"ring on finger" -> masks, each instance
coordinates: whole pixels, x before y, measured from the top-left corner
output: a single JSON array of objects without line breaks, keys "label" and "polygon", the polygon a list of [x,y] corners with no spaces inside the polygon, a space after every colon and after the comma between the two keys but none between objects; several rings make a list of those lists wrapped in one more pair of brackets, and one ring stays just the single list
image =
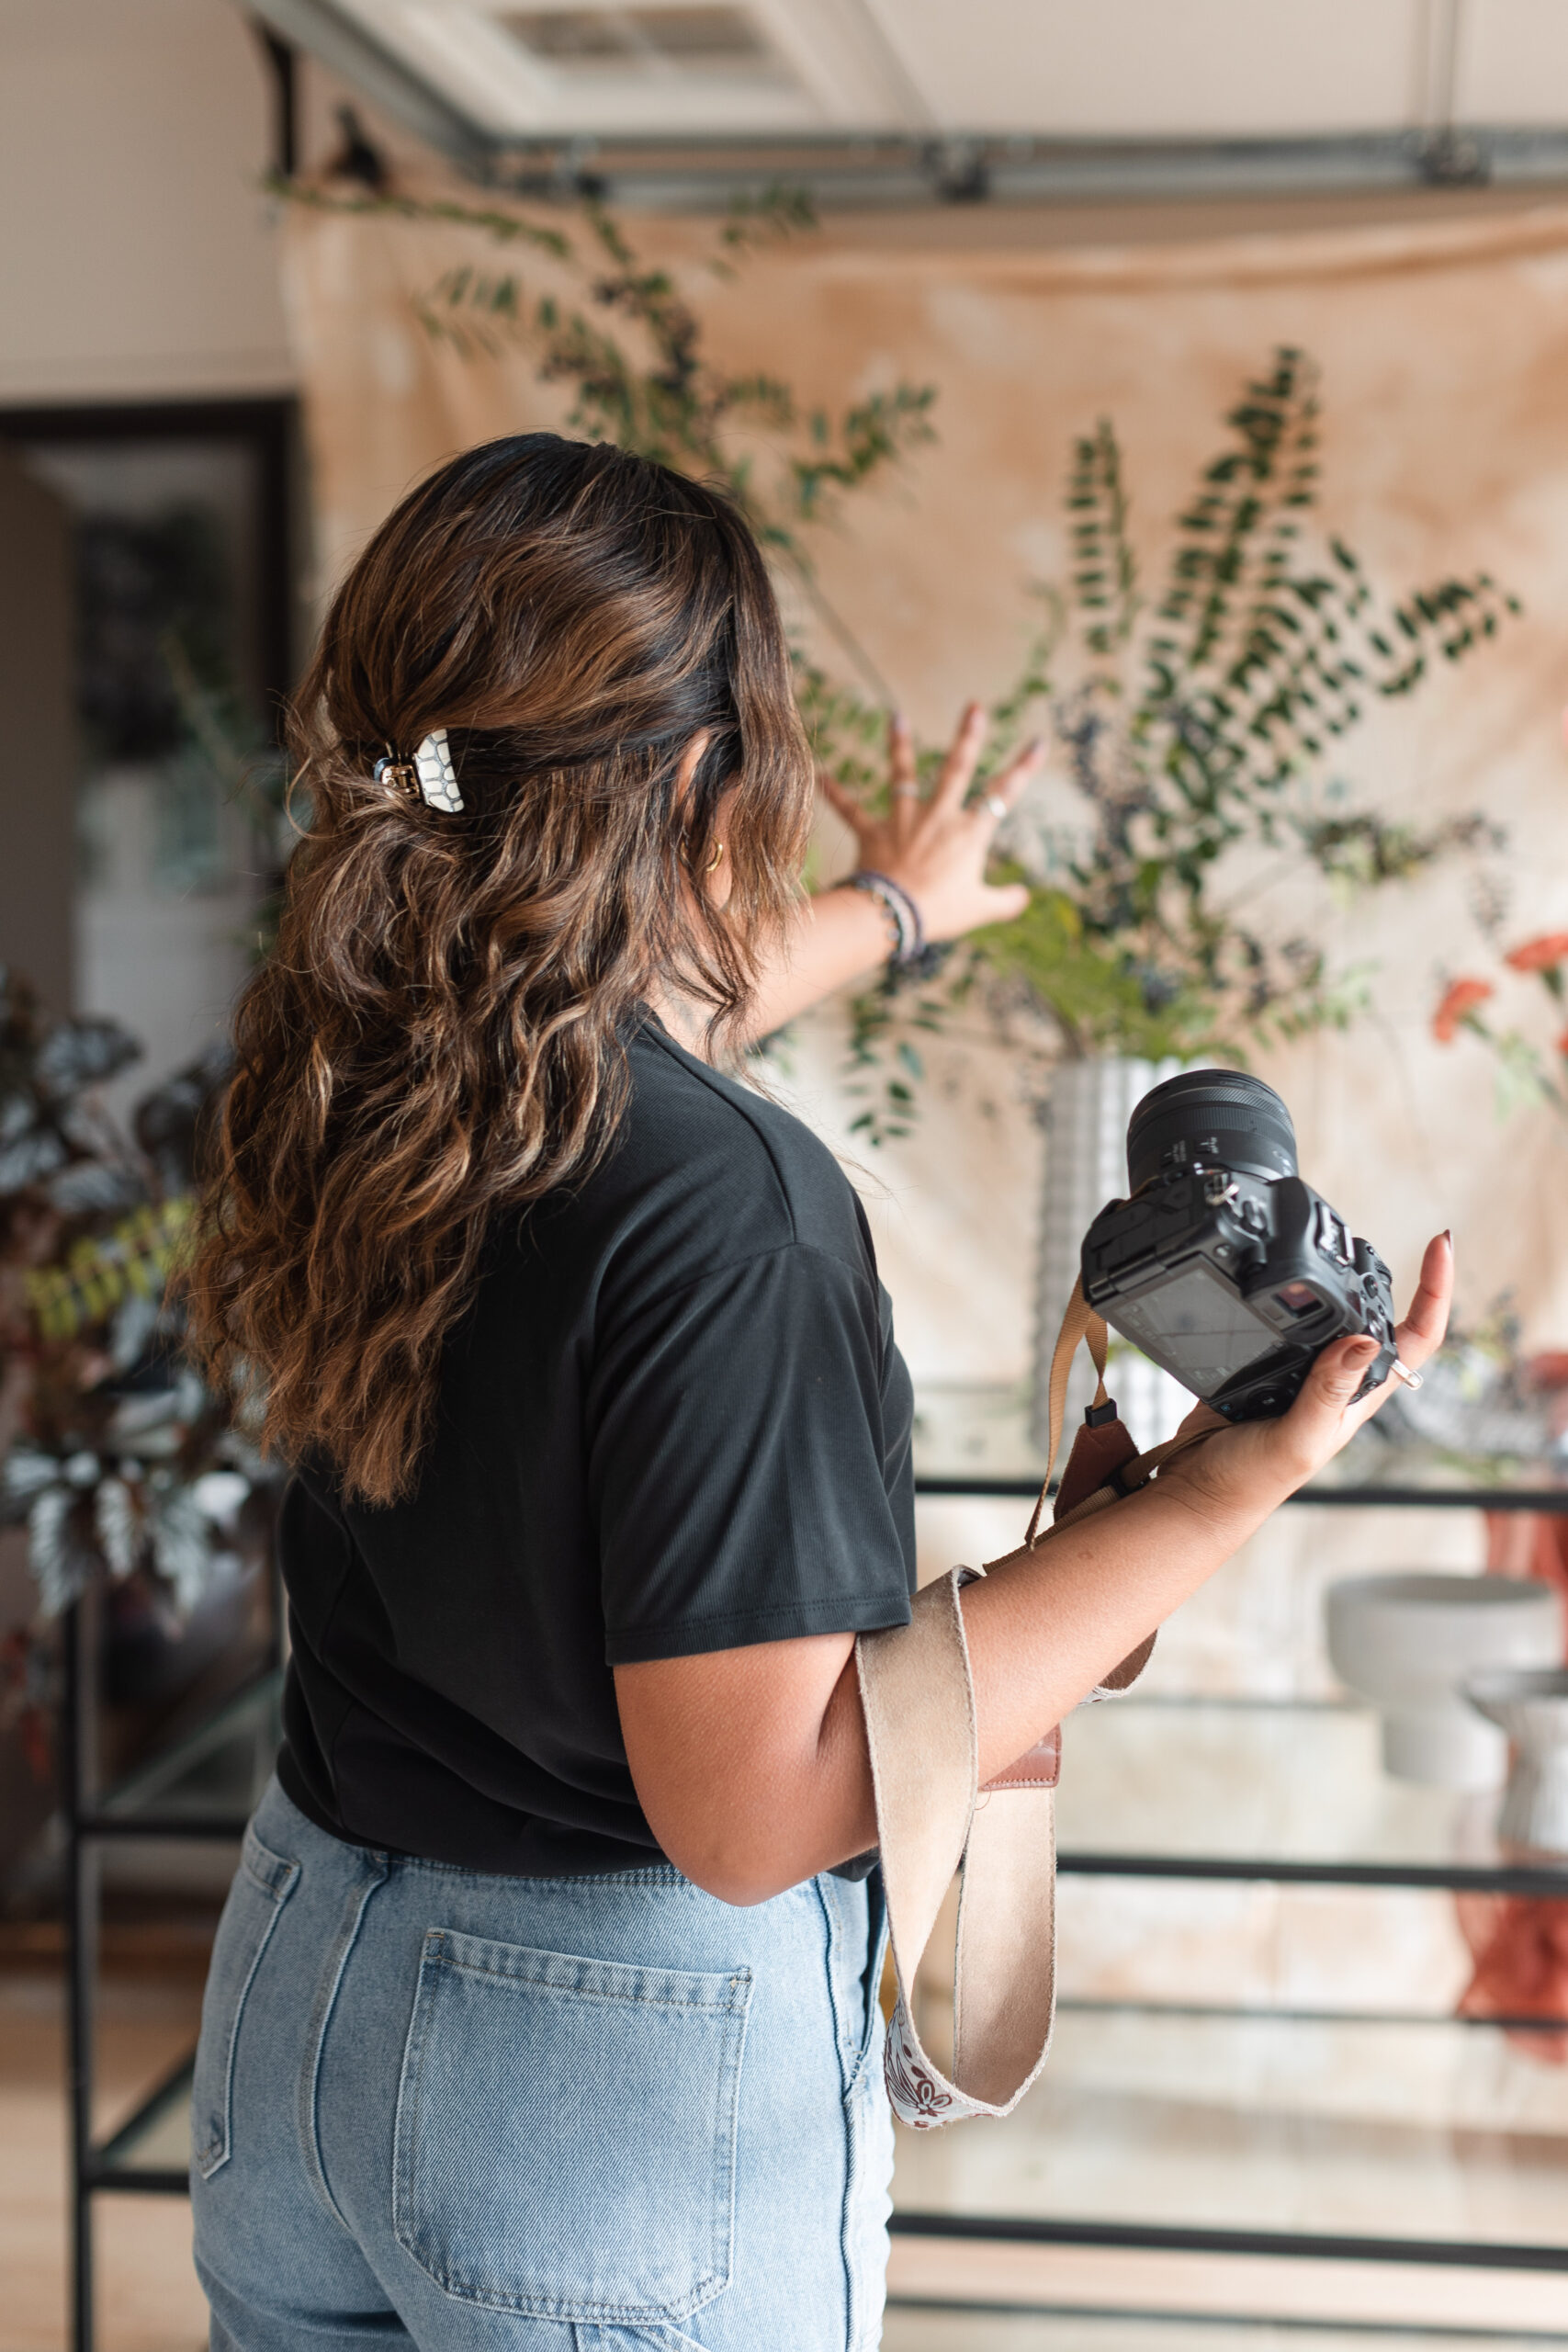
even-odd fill
[{"label": "ring on finger", "polygon": [[1397,1379],[1408,1389],[1414,1390],[1418,1389],[1424,1385],[1422,1375],[1396,1358],[1391,1369],[1391,1376]]},{"label": "ring on finger", "polygon": [[893,786],[890,796],[895,799],[903,799],[919,800],[922,797],[920,787],[916,784],[901,784]]},{"label": "ring on finger", "polygon": [[998,793],[989,793],[984,797],[979,805],[998,822],[1009,814],[1009,804]]}]

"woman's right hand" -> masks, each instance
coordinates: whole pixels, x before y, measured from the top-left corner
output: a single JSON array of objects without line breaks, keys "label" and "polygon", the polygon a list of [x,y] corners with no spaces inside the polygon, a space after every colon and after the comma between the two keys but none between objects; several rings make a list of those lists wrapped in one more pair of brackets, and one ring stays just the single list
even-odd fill
[{"label": "woman's right hand", "polygon": [[992,884],[986,876],[998,825],[1015,805],[1040,765],[1044,747],[1038,738],[1028,742],[990,779],[982,797],[974,797],[975,777],[986,743],[988,722],[982,704],[968,703],[937,778],[928,796],[919,779],[914,739],[907,719],[896,713],[888,722],[889,786],[886,813],[868,808],[823,773],[818,780],[824,797],[855,836],[857,866],[883,873],[904,888],[919,910],[927,941],[940,943],[957,940],[975,929],[1012,920],[1027,910],[1031,893],[1023,883]]},{"label": "woman's right hand", "polygon": [[[1318,1356],[1296,1401],[1283,1416],[1230,1426],[1206,1407],[1200,1407],[1180,1424],[1183,1430],[1209,1428],[1216,1432],[1206,1442],[1174,1459],[1157,1476],[1158,1489],[1210,1513],[1271,1508],[1322,1469],[1380,1409],[1400,1384],[1394,1374],[1359,1403],[1351,1402],[1377,1350],[1370,1337],[1351,1337],[1331,1344]],[[1453,1261],[1451,1239],[1446,1232],[1428,1242],[1410,1310],[1394,1335],[1400,1362],[1416,1372],[1440,1345],[1446,1331],[1452,1291]]]}]

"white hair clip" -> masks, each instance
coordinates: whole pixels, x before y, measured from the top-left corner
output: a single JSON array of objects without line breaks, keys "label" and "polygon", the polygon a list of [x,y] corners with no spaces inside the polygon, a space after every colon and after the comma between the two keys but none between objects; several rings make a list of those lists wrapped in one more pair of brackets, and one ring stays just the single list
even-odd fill
[{"label": "white hair clip", "polygon": [[439,728],[428,734],[417,749],[412,763],[400,760],[390,752],[374,764],[374,777],[412,794],[417,790],[426,805],[444,813],[461,813],[466,807],[457,786],[446,730]]}]

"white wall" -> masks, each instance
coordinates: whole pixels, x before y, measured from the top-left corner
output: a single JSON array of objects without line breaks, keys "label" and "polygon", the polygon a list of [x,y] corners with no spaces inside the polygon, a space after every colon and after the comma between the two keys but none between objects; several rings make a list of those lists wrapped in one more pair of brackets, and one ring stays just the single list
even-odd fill
[{"label": "white wall", "polygon": [[0,402],[89,401],[269,392],[293,383],[277,288],[275,240],[259,182],[272,154],[270,80],[254,31],[231,0],[0,0]]}]

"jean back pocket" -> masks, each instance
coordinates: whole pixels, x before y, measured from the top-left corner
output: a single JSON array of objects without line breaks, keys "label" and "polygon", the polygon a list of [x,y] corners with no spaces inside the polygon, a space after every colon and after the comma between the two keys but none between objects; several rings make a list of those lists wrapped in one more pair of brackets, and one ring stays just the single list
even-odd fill
[{"label": "jean back pocket", "polygon": [[274,1854],[247,1828],[240,1863],[220,1923],[203,2002],[202,2023],[192,2090],[193,2162],[204,2178],[209,2178],[228,2161],[231,2148],[231,2102],[234,2056],[243,2010],[255,1973],[281,1912],[299,1875],[299,1864]]},{"label": "jean back pocket", "polygon": [[716,1974],[627,1965],[538,1951],[433,1927],[426,1936],[400,2090],[394,2164],[394,2224],[399,2242],[447,2294],[478,2304],[563,2320],[633,2323],[680,2320],[728,2285],[740,2062],[752,1980],[749,1970]]}]

